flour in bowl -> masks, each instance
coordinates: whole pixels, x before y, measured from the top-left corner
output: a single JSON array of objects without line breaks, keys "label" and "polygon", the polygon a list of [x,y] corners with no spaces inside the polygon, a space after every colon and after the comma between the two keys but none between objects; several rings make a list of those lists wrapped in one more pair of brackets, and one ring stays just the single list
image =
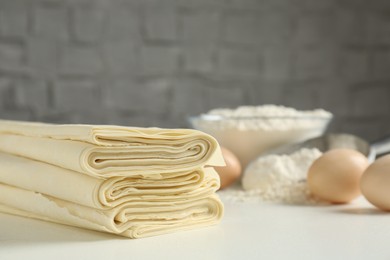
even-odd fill
[{"label": "flour in bowl", "polygon": [[253,160],[262,153],[268,150],[284,145],[301,142],[311,138],[317,137],[323,134],[332,118],[332,114],[322,109],[317,109],[305,111],[301,111],[288,107],[273,105],[264,105],[260,106],[244,106],[233,109],[214,109],[203,115],[194,119],[192,123],[195,128],[210,134],[216,138],[220,144],[233,152],[239,159],[244,168]]},{"label": "flour in bowl", "polygon": [[222,108],[210,110],[205,116],[213,116],[216,120],[219,117],[225,120],[217,120],[212,123],[213,127],[222,128],[222,129],[235,128],[242,130],[287,130],[318,127],[323,125],[324,120],[332,118],[332,114],[329,112],[322,109],[318,109],[302,111],[289,107],[274,105],[264,105],[260,106],[241,106],[235,109],[226,109]]}]

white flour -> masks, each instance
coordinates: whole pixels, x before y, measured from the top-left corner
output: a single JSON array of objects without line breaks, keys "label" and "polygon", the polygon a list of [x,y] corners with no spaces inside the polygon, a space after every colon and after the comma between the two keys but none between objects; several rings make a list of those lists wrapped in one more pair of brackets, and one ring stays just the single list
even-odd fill
[{"label": "white flour", "polygon": [[299,142],[322,135],[332,117],[331,113],[321,109],[306,111],[299,111],[295,109],[282,106],[270,105],[264,105],[262,106],[243,106],[236,109],[217,109],[209,111],[207,114],[194,120],[193,125],[200,130],[210,134],[216,138],[222,146],[227,148],[236,154],[244,168],[260,154],[278,146]]},{"label": "white flour", "polygon": [[[322,119],[328,119],[332,117],[332,114],[322,109],[318,109],[306,111],[299,111],[293,108],[283,106],[271,105],[264,105],[262,106],[242,106],[235,109],[215,109],[210,111],[205,115],[212,116],[217,119],[221,116],[224,120],[219,121],[217,120],[211,123],[210,126],[222,129],[226,129],[233,128],[243,130],[288,130],[304,128],[311,128],[324,125]],[[207,121],[202,123],[208,124]]]},{"label": "white flour", "polygon": [[318,203],[319,201],[310,194],[306,184],[307,173],[310,166],[322,153],[317,149],[308,149],[304,148],[289,155],[270,155],[259,158],[248,166],[244,174],[242,181],[242,185],[244,189],[238,187],[219,192],[222,198],[232,201],[268,201],[303,204]]}]

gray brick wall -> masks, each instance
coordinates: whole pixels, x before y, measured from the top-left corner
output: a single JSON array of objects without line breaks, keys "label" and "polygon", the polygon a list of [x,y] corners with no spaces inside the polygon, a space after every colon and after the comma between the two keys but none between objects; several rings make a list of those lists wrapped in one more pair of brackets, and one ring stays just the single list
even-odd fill
[{"label": "gray brick wall", "polygon": [[234,107],[245,104],[254,105],[269,103],[281,104],[303,109],[322,107],[331,111],[337,116],[331,130],[351,132],[372,140],[390,132],[390,2],[383,0],[362,1],[346,0],[147,0],[0,0],[0,118],[69,123],[104,123],[142,126],[187,127],[186,117],[204,112],[217,107]]}]

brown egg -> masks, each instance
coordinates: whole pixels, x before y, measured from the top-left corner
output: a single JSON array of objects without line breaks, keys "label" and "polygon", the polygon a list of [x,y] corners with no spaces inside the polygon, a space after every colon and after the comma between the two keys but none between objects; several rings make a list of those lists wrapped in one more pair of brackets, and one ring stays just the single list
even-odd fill
[{"label": "brown egg", "polygon": [[370,165],[363,174],[360,184],[361,189],[362,193],[368,201],[377,207],[383,210],[390,211],[390,155],[387,155],[380,158]]},{"label": "brown egg", "polygon": [[223,147],[221,147],[222,153],[226,163],[226,166],[222,167],[215,167],[215,169],[220,177],[221,183],[221,185],[220,189],[227,187],[232,184],[237,180],[238,180],[241,174],[242,170],[240,162],[236,156],[229,150]]},{"label": "brown egg", "polygon": [[361,194],[359,185],[361,177],[364,171],[369,165],[367,157],[355,150],[347,149],[335,149],[327,152],[317,159],[313,163],[309,169],[308,174],[307,183],[310,190],[313,194],[320,198],[333,203],[345,203],[349,202],[357,197]]}]

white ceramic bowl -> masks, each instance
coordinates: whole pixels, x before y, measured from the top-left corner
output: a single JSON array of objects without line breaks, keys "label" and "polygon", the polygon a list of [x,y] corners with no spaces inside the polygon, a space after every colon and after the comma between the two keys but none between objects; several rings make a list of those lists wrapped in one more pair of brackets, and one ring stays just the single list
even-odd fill
[{"label": "white ceramic bowl", "polygon": [[264,152],[282,145],[299,142],[322,135],[327,128],[333,116],[305,116],[253,117],[225,117],[217,115],[211,115],[206,114],[189,118],[192,127],[209,134],[215,137],[221,145],[227,148],[237,155],[244,167],[259,155]]}]

